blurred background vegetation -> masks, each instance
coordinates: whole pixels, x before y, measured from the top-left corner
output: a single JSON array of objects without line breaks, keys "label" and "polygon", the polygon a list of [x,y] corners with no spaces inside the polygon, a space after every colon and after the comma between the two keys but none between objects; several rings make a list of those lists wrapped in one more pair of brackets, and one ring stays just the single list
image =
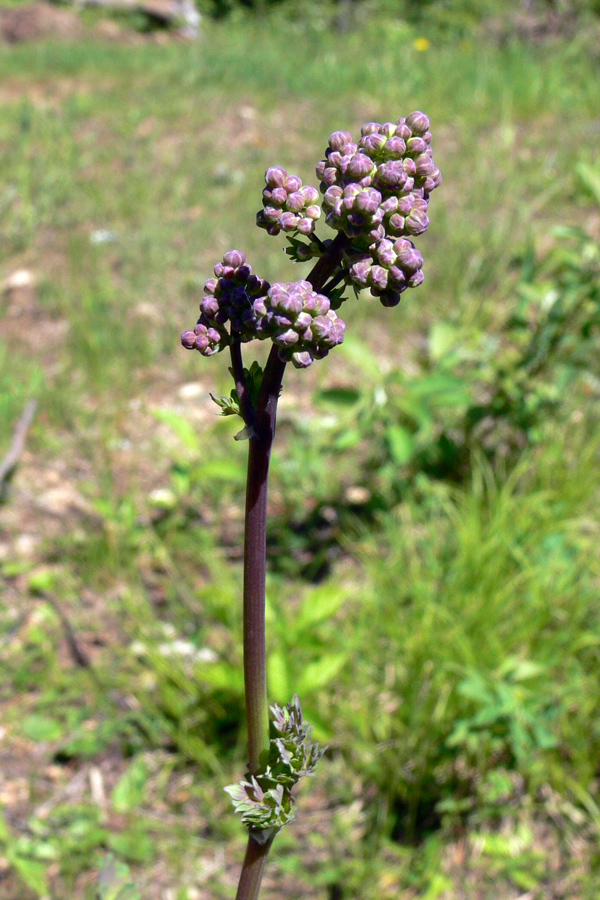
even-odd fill
[{"label": "blurred background vegetation", "polygon": [[600,542],[598,514],[600,419],[600,6],[592,0],[541,2],[230,2],[206,0],[198,40],[187,42],[136,14],[83,8],[74,33],[0,46],[0,226],[2,238],[0,321],[0,461],[29,400],[38,400],[36,415],[13,477],[4,480],[0,511],[0,892],[5,900],[91,900],[105,854],[128,865],[146,900],[225,900],[233,895],[245,843],[222,786],[242,776],[245,762],[240,607],[242,514],[246,448],[208,396],[229,391],[226,358],[207,360],[179,349],[179,333],[195,322],[202,284],[225,249],[239,247],[262,276],[276,281],[302,277],[274,239],[254,227],[266,166],[280,163],[310,183],[330,132],[425,110],[432,120],[435,158],[446,180],[432,198],[430,231],[420,239],[427,281],[390,311],[366,295],[345,305],[346,343],[308,372],[287,372],[272,476],[268,598],[269,683],[272,700],[284,702],[296,691],[328,752],[315,779],[301,790],[299,819],[279,837],[264,887],[264,899],[363,900],[596,900],[600,892]]}]

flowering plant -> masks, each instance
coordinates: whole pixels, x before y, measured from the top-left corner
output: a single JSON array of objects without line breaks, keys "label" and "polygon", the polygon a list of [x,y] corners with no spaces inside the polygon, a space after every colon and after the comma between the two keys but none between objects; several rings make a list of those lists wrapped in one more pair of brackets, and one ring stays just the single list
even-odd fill
[{"label": "flowering plant", "polygon": [[[427,230],[430,193],[441,183],[441,174],[433,159],[429,118],[419,110],[394,122],[365,124],[357,144],[346,130],[331,134],[324,156],[316,168],[323,200],[319,203],[319,191],[278,165],[266,170],[262,209],[257,213],[257,225],[274,236],[283,231],[288,237],[287,254],[297,263],[317,260],[305,280],[270,284],[254,273],[241,250],[229,250],[214,268],[214,277],[206,281],[197,326],[181,335],[182,346],[209,357],[229,347],[234,386],[229,397],[216,400],[224,415],[240,415],[245,427],[237,437],[249,439],[244,552],[244,673],[248,735],[249,771],[244,781],[226,788],[250,833],[236,900],[257,900],[269,849],[277,832],[294,817],[293,787],[302,776],[311,774],[324,751],[312,742],[297,695],[286,707],[271,706],[273,718],[269,724],[265,664],[265,604],[267,493],[270,455],[275,433],[277,405],[287,362],[304,369],[343,342],[346,325],[336,312],[347,299],[346,294],[367,289],[386,307],[397,306],[405,289],[417,287],[423,280],[423,257],[411,240]],[[254,340],[270,340],[273,344],[264,372],[256,362],[244,368],[241,345]],[[321,240],[314,231],[324,212],[324,222],[337,233],[333,239]]]}]

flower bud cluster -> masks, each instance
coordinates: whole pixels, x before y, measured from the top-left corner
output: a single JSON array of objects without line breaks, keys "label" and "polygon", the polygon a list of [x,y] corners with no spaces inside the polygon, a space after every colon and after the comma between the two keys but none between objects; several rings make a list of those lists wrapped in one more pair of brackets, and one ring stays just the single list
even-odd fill
[{"label": "flower bud cluster", "polygon": [[301,777],[313,775],[316,765],[326,751],[311,741],[311,727],[304,722],[302,710],[296,694],[292,701],[284,707],[274,706],[270,708],[274,716],[273,729],[277,736],[270,739],[269,762],[264,773],[255,776],[249,775],[240,783],[227,786],[224,790],[231,796],[236,812],[241,813],[242,821],[251,831],[258,842],[263,843],[295,817],[295,803],[291,790]]},{"label": "flower bud cluster", "polygon": [[299,232],[305,235],[313,233],[317,220],[321,214],[321,208],[319,204],[319,193],[316,188],[303,184],[298,176],[289,174],[282,166],[269,167],[265,175],[266,186],[263,192],[263,209],[257,213],[257,225],[266,229],[269,234],[276,235],[282,230],[286,232]]},{"label": "flower bud cluster", "polygon": [[279,355],[281,359],[292,362],[297,368],[306,368],[316,359],[324,358],[333,347],[342,343],[346,325],[331,308],[330,301],[326,296],[316,293],[308,281],[276,283],[269,290],[266,296],[256,301],[254,309],[263,315],[261,327],[279,347]]},{"label": "flower bud cluster", "polygon": [[350,281],[360,288],[369,287],[374,295],[379,297],[383,305],[389,307],[396,306],[400,301],[401,293],[409,287],[415,287],[422,283],[424,277],[422,269],[423,257],[411,241],[405,238],[399,238],[394,241],[384,238],[369,248],[369,252],[358,254],[349,260],[348,276]]},{"label": "flower bud cluster", "polygon": [[348,280],[359,288],[370,287],[380,296],[384,305],[396,305],[401,291],[421,283],[423,277],[420,268],[414,269],[414,263],[421,258],[409,239],[427,231],[429,195],[441,182],[441,174],[433,159],[428,116],[418,111],[393,123],[368,123],[362,127],[360,142],[354,143],[350,132],[340,131],[331,134],[324,159],[317,166],[317,175],[320,179],[327,224],[351,238],[352,248],[346,259],[349,271]]},{"label": "flower bud cluster", "polygon": [[[181,339],[183,346],[189,349],[196,349],[205,356],[210,356],[230,344],[232,337],[244,341],[269,336],[263,332],[261,315],[255,309],[256,302],[265,296],[270,287],[269,283],[254,274],[251,266],[247,264],[245,254],[237,249],[226,252],[222,260],[214,268],[215,277],[208,280],[204,287],[205,295],[200,302],[200,317],[194,330],[184,332]],[[230,332],[225,326],[230,322]]]}]

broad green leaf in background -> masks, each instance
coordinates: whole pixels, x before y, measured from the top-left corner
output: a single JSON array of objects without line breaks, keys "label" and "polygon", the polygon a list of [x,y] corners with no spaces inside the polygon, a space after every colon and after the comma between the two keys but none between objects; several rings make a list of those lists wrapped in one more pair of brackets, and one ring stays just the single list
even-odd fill
[{"label": "broad green leaf in background", "polygon": [[300,677],[298,685],[298,694],[302,696],[323,687],[333,680],[347,662],[348,654],[344,653],[337,653],[335,654],[328,654],[318,661],[307,665]]},{"label": "broad green leaf in background", "polygon": [[429,355],[432,361],[439,362],[446,354],[451,349],[456,345],[459,334],[458,330],[451,324],[444,322],[440,322],[434,324],[430,330],[428,339]]},{"label": "broad green leaf in background", "polygon": [[296,630],[300,631],[334,615],[338,610],[348,599],[346,591],[334,585],[327,584],[322,587],[316,588],[306,593],[302,601],[298,618],[296,624]]},{"label": "broad green leaf in background", "polygon": [[396,464],[400,466],[404,466],[410,462],[414,454],[415,446],[415,441],[414,437],[407,429],[397,425],[390,425],[386,431],[386,435],[388,442],[391,456]]},{"label": "broad green leaf in background", "polygon": [[165,409],[153,409],[152,414],[155,419],[168,425],[172,429],[186,449],[193,451],[199,451],[200,447],[200,443],[198,434],[196,430],[185,417],[171,410]]},{"label": "broad green leaf in background", "polygon": [[63,734],[63,726],[59,721],[43,715],[38,714],[34,714],[25,718],[22,724],[22,731],[25,736],[34,741],[39,743],[52,742],[59,740]]},{"label": "broad green leaf in background", "polygon": [[22,855],[9,849],[6,855],[9,862],[16,871],[24,883],[34,892],[40,897],[49,897],[50,891],[46,873],[46,865],[41,861],[29,858]]},{"label": "broad green leaf in background", "polygon": [[119,813],[125,813],[137,809],[144,800],[148,775],[148,768],[142,760],[134,760],[118,781],[112,792],[111,798],[113,809]]},{"label": "broad green leaf in background", "polygon": [[324,403],[336,405],[344,407],[353,407],[360,399],[361,395],[359,391],[353,388],[345,387],[338,387],[322,390],[316,393],[314,398],[317,403]]},{"label": "broad green leaf in background", "polygon": [[[107,844],[111,850],[133,863],[145,863],[152,858],[154,851],[154,846],[151,836],[145,831],[138,829],[125,831],[119,834],[110,834],[107,838]],[[119,895],[118,900],[123,900]]]},{"label": "broad green leaf in background", "polygon": [[290,684],[289,674],[285,654],[275,651],[268,656],[267,667],[269,691],[278,703],[284,703],[289,701],[292,692]]},{"label": "broad green leaf in background", "polygon": [[0,810],[0,842],[4,843],[9,841],[11,836],[9,829],[4,816]]},{"label": "broad green leaf in background", "polygon": [[592,195],[598,204],[600,205],[600,169],[596,169],[584,163],[579,162],[575,168],[577,174],[584,185]]}]

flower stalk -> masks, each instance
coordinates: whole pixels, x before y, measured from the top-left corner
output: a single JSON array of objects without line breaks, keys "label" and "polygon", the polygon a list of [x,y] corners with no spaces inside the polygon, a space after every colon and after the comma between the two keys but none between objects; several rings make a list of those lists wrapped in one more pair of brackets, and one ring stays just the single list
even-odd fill
[{"label": "flower stalk", "polygon": [[[301,777],[312,774],[324,751],[313,742],[296,694],[285,707],[271,706],[271,724],[267,697],[265,613],[267,506],[269,466],[276,426],[277,406],[287,362],[302,370],[343,342],[346,325],[336,312],[345,301],[348,287],[357,295],[366,288],[387,308],[397,306],[404,291],[423,282],[423,258],[410,239],[427,230],[429,195],[441,182],[441,175],[433,160],[428,116],[419,111],[393,122],[364,124],[358,144],[346,130],[332,133],[324,159],[315,167],[323,197],[319,204],[319,191],[278,165],[266,170],[262,209],[257,215],[257,225],[273,236],[283,231],[288,237],[287,255],[296,263],[317,260],[306,280],[270,284],[254,274],[241,250],[228,251],[214,269],[215,276],[206,282],[196,327],[182,334],[182,345],[209,357],[229,346],[234,387],[229,398],[214,399],[224,415],[239,415],[246,427],[235,437],[249,441],[245,519],[243,605],[244,682],[248,733],[248,771],[244,780],[225,788],[250,833],[236,900],[258,900],[268,853],[278,831],[294,817],[293,788]],[[256,363],[246,370],[242,357],[242,344],[256,339],[273,341],[264,373]],[[326,224],[337,232],[335,239],[323,241],[314,232],[323,211]]]}]

